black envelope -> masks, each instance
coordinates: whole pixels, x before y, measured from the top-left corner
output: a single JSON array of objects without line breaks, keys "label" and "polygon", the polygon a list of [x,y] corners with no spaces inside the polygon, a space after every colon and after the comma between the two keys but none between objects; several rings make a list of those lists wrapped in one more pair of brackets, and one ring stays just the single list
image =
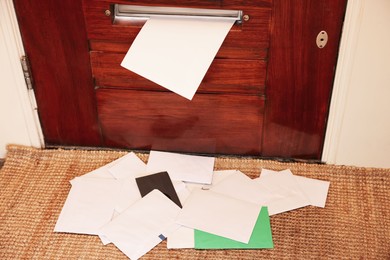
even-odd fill
[{"label": "black envelope", "polygon": [[137,184],[142,197],[143,197],[153,190],[157,189],[167,196],[170,199],[181,208],[182,208],[182,206],[173,185],[168,173],[166,172],[160,172],[158,173],[149,175],[137,178],[136,177],[136,182]]}]

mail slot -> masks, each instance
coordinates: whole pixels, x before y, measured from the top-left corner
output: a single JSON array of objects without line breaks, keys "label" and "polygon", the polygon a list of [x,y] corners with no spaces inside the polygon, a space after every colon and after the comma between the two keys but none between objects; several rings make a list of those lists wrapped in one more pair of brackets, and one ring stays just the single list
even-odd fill
[{"label": "mail slot", "polygon": [[192,8],[174,7],[152,6],[125,5],[123,4],[114,4],[111,9],[113,9],[113,14],[112,18],[114,24],[123,24],[130,23],[141,20],[145,20],[151,17],[174,17],[181,18],[185,17],[190,18],[198,18],[217,19],[222,18],[236,21],[239,25],[243,20],[243,10],[228,10],[214,9]]}]

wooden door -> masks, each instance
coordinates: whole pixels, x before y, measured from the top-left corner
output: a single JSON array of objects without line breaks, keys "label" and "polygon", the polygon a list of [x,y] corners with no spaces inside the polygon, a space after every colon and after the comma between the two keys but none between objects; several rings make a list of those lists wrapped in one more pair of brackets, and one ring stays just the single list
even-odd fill
[{"label": "wooden door", "polygon": [[[339,43],[345,10],[347,1],[341,0],[273,0],[273,24],[271,37],[266,95],[266,108],[263,141],[263,156],[272,157],[279,156],[309,159],[320,159],[324,141],[331,95],[338,53]],[[323,48],[318,48],[316,44],[316,37],[322,31],[326,31],[328,35],[328,44]]]},{"label": "wooden door", "polygon": [[[242,9],[251,16],[247,24],[232,29],[195,96],[190,102],[120,68],[119,63],[142,25],[121,27],[112,24],[110,18],[105,16],[105,10],[110,10],[111,3],[118,3],[181,6],[182,1],[108,1],[81,0],[73,1],[31,1],[14,0],[25,49],[31,64],[40,118],[47,145],[118,147],[145,150],[153,149],[185,152],[254,155],[273,157],[287,157],[319,160],[321,156],[341,29],[347,0],[307,0],[219,1],[200,0],[186,1],[185,6],[190,7]],[[325,48],[319,49],[316,45],[316,35],[323,30],[328,31],[329,41]]]}]

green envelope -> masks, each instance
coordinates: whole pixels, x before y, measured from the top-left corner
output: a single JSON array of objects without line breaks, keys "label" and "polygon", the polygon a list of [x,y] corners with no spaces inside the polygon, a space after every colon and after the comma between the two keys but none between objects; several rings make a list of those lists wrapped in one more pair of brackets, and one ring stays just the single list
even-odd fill
[{"label": "green envelope", "polygon": [[251,249],[270,248],[274,248],[272,237],[269,214],[267,207],[262,207],[251,236],[248,244],[247,244],[223,237],[212,234],[198,230],[194,230],[195,246],[196,249]]}]

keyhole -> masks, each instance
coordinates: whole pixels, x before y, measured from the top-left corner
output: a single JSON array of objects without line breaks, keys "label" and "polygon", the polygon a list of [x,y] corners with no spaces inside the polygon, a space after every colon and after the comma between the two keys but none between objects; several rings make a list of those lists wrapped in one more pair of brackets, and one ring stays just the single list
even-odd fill
[{"label": "keyhole", "polygon": [[328,36],[326,32],[325,31],[321,31],[317,36],[316,41],[318,48],[324,48],[327,43],[328,39]]}]

